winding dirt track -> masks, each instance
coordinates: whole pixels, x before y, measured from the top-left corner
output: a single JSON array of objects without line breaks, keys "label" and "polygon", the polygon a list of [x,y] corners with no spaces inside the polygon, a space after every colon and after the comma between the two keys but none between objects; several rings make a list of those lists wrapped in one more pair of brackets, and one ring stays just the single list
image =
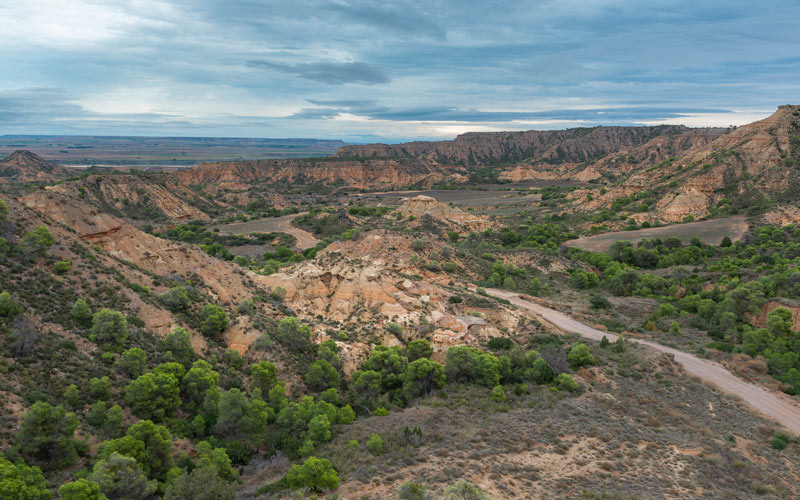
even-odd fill
[{"label": "winding dirt track", "polygon": [[[749,406],[764,415],[773,419],[795,434],[800,434],[800,408],[768,391],[753,384],[743,381],[718,365],[679,350],[644,340],[628,338],[628,340],[642,344],[674,356],[675,361],[682,365],[686,372],[714,385],[722,391],[739,397]],[[486,289],[487,294],[509,300],[513,305],[535,312],[552,324],[565,331],[578,334],[588,339],[600,341],[604,335],[612,342],[618,339],[616,335],[592,328],[559,312],[523,298],[514,293],[493,289]]]},{"label": "winding dirt track", "polygon": [[290,234],[296,238],[296,246],[300,249],[306,249],[315,246],[319,241],[313,234],[300,228],[296,227],[291,224],[292,220],[307,213],[306,211],[300,213],[287,215],[279,217],[274,217],[245,222],[234,223],[217,226],[223,234],[248,234],[252,232],[264,232],[262,233],[276,232]]}]

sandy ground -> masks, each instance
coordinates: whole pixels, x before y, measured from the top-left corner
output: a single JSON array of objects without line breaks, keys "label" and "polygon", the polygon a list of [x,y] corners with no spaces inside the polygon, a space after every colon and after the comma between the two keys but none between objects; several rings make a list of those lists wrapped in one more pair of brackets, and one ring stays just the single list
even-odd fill
[{"label": "sandy ground", "polygon": [[[719,365],[679,350],[648,341],[628,338],[628,340],[648,346],[659,351],[673,355],[675,360],[690,374],[717,387],[723,392],[740,397],[744,403],[762,414],[775,420],[793,433],[800,434],[800,408],[776,394],[738,378]],[[565,331],[578,334],[591,340],[600,341],[605,335],[611,343],[617,339],[616,335],[592,328],[559,312],[523,298],[514,293],[493,289],[485,289],[488,294],[509,300],[514,305],[534,312],[555,326]]]},{"label": "sandy ground", "polygon": [[688,243],[691,238],[697,237],[703,242],[710,245],[719,245],[722,239],[727,235],[733,242],[741,239],[750,227],[743,216],[726,218],[691,223],[677,224],[655,228],[649,228],[631,231],[616,231],[568,241],[564,244],[589,251],[600,252],[606,252],[614,242],[622,240],[636,243],[644,238],[648,239],[674,237],[679,237],[684,243]]},{"label": "sandy ground", "polygon": [[295,218],[306,214],[306,212],[296,214],[292,214],[280,217],[275,217],[267,218],[245,222],[228,224],[217,226],[222,234],[249,234],[254,232],[259,233],[284,233],[292,235],[296,238],[296,246],[301,249],[306,249],[315,246],[319,240],[311,233],[300,228],[293,226],[290,222]]}]

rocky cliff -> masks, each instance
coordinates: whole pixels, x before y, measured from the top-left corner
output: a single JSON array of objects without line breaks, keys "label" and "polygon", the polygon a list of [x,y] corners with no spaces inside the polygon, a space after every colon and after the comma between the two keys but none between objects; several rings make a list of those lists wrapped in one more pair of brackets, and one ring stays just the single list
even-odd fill
[{"label": "rocky cliff", "polygon": [[491,223],[486,218],[465,212],[457,208],[451,207],[431,197],[422,195],[419,195],[408,200],[398,207],[397,211],[405,218],[413,217],[417,219],[427,215],[444,223],[451,229],[459,231],[482,231],[491,227]]},{"label": "rocky cliff", "polygon": [[587,162],[614,152],[625,151],[645,143],[657,137],[675,135],[688,132],[688,128],[680,126],[658,126],[654,127],[609,127],[579,128],[551,131],[498,132],[486,133],[473,132],[460,135],[453,140],[426,143],[417,142],[394,145],[374,144],[363,146],[343,146],[333,156],[363,158],[386,157],[416,157],[422,164],[431,165],[483,166],[507,162],[521,162],[559,164],[567,162]]},{"label": "rocky cliff", "polygon": [[22,183],[33,182],[40,182],[47,183],[65,179],[75,174],[74,171],[62,166],[51,163],[32,153],[26,150],[16,151],[0,162],[0,182],[18,182]]},{"label": "rocky cliff", "polygon": [[125,174],[121,175],[92,175],[82,179],[52,186],[47,189],[84,202],[110,214],[137,222],[156,224],[178,223],[198,219],[209,219],[208,214],[203,209],[212,212],[219,208],[216,203],[180,184],[174,176],[167,174],[152,174],[140,175]]},{"label": "rocky cliff", "polygon": [[[287,290],[285,302],[298,316],[311,322],[321,316],[325,318],[325,323],[319,325],[320,335],[325,335],[324,330],[345,329],[365,341],[377,341],[386,345],[398,345],[416,338],[429,338],[434,348],[436,358],[441,359],[449,346],[462,344],[475,345],[493,336],[501,335],[501,330],[517,328],[520,317],[519,312],[497,305],[482,308],[450,303],[449,298],[454,292],[438,281],[444,278],[420,268],[416,258],[420,254],[411,248],[412,236],[387,231],[375,230],[362,235],[358,240],[335,242],[326,248],[313,260],[298,264],[271,275],[259,278],[260,282],[272,288],[281,287]],[[370,349],[365,343],[352,343],[349,350],[343,353],[347,373],[358,367],[357,362]],[[441,252],[443,244],[439,239],[430,239],[428,252]],[[404,329],[399,335],[386,331],[385,326],[390,322],[401,325]],[[421,281],[411,280],[406,276],[417,273],[427,278]],[[419,331],[420,325],[425,325],[424,331]]]},{"label": "rocky cliff", "polygon": [[[52,190],[37,190],[22,198],[20,202],[37,213],[47,222],[62,233],[102,249],[109,258],[130,262],[133,266],[124,266],[113,260],[110,265],[115,266],[122,273],[131,276],[130,280],[145,286],[151,285],[147,273],[160,276],[179,277],[201,283],[215,302],[234,310],[245,299],[257,293],[268,294],[271,290],[252,272],[246,271],[232,263],[214,258],[196,247],[161,239],[141,231],[131,224],[121,219],[99,211],[83,202]],[[169,332],[171,328],[181,324],[171,313],[148,302],[142,302],[142,318],[150,329],[163,335]],[[228,346],[244,352],[260,334],[246,318],[235,321],[225,333],[225,340]],[[196,346],[205,345],[200,333],[195,333],[194,340]],[[166,287],[162,286],[151,291],[155,294],[165,291]],[[266,304],[261,304],[262,311],[273,314]]]},{"label": "rocky cliff", "polygon": [[[782,106],[768,118],[738,128],[726,134],[695,134],[681,138],[669,147],[653,150],[661,144],[652,142],[633,154],[634,162],[627,160],[624,156],[610,157],[587,167],[611,176],[616,181],[605,194],[588,203],[582,201],[573,208],[579,210],[591,210],[609,206],[616,199],[638,193],[652,193],[657,197],[654,206],[645,214],[638,214],[636,219],[678,222],[689,216],[697,218],[709,215],[713,207],[735,206],[744,209],[757,206],[767,197],[788,203],[795,203],[800,197],[800,106]],[[583,193],[577,193],[576,199],[582,198]]]},{"label": "rocky cliff", "polygon": [[[321,183],[365,189],[376,189],[414,185],[429,186],[439,182],[461,183],[469,179],[464,175],[471,168],[490,166],[507,163],[520,164],[534,172],[558,168],[560,173],[552,175],[531,174],[519,178],[568,178],[558,166],[571,165],[579,179],[586,179],[586,174],[580,177],[578,167],[612,154],[626,152],[661,137],[667,145],[680,143],[666,138],[685,135],[689,137],[711,135],[717,136],[724,132],[715,130],[695,133],[692,129],[679,126],[659,126],[655,127],[609,127],[579,128],[566,130],[463,134],[451,141],[425,142],[412,142],[394,145],[380,144],[341,147],[330,160],[282,160],[209,163],[176,174],[182,183],[187,185],[214,186],[242,190],[255,183]],[[664,148],[664,154],[668,154],[670,146]]]},{"label": "rocky cliff", "polygon": [[308,184],[319,183],[336,186],[345,186],[359,189],[388,188],[399,186],[420,185],[429,186],[446,178],[444,173],[411,160],[375,159],[366,161],[346,160],[261,160],[230,162],[209,163],[175,173],[181,184],[192,186],[213,186],[217,189],[221,187],[233,190],[245,190],[253,185],[282,183],[293,184]]}]

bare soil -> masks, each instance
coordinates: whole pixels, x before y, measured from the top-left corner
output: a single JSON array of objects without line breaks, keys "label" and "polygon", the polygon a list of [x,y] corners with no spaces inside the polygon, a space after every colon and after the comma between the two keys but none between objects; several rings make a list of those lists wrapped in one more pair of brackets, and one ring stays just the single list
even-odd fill
[{"label": "bare soil", "polygon": [[718,245],[725,236],[730,237],[732,241],[740,240],[749,229],[749,225],[744,217],[732,217],[728,218],[642,229],[631,231],[617,231],[566,241],[566,245],[593,252],[605,252],[617,241],[628,241],[636,243],[642,239],[649,239],[673,237],[679,237],[685,244],[695,237],[699,238],[702,242],[711,245]]},{"label": "bare soil", "polygon": [[291,224],[292,220],[300,216],[305,215],[305,212],[301,213],[277,217],[266,218],[245,222],[228,224],[216,226],[222,234],[231,234],[270,233],[284,233],[292,235],[296,238],[296,246],[301,249],[306,249],[314,246],[320,241],[313,234],[300,228],[296,227]]}]

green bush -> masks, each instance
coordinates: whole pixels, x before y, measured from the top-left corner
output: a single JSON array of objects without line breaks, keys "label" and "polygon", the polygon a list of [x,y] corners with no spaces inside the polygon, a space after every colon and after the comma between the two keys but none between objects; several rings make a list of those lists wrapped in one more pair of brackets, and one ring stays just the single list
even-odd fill
[{"label": "green bush", "polygon": [[36,229],[25,234],[20,243],[24,253],[36,256],[43,256],[47,249],[55,243],[55,239],[49,229],[46,226],[42,225]]},{"label": "green bush", "polygon": [[397,336],[398,336],[402,335],[402,327],[396,323],[390,322],[386,324],[386,330],[391,333]]},{"label": "green bush", "polygon": [[92,314],[91,309],[88,304],[84,299],[77,299],[71,309],[70,314],[73,321],[76,325],[86,328],[90,327],[92,322]]},{"label": "green bush", "polygon": [[408,481],[401,484],[401,485],[397,490],[397,494],[400,500],[434,500],[435,498],[434,494],[428,490],[423,484]]},{"label": "green bush", "polygon": [[315,457],[308,457],[302,465],[294,464],[290,469],[286,476],[286,480],[290,487],[295,489],[304,488],[314,491],[320,492],[337,488],[339,483],[338,474],[331,464],[327,459],[318,459]]},{"label": "green bush", "polygon": [[555,382],[555,386],[560,390],[570,392],[577,392],[580,390],[580,386],[570,374],[565,373],[561,373],[556,377]]},{"label": "green bush", "polygon": [[30,467],[22,461],[18,461],[13,464],[0,453],[0,494],[1,498],[27,500],[51,500],[51,494],[47,487],[42,471],[37,467]]},{"label": "green bush", "polygon": [[139,377],[131,382],[126,389],[125,397],[133,412],[141,418],[154,420],[158,422],[174,415],[181,404],[179,381],[173,374],[163,373],[158,374],[151,372]]},{"label": "green bush", "polygon": [[491,395],[491,399],[497,401],[506,401],[506,395],[504,390],[502,386],[500,385],[496,385],[492,390]]},{"label": "green bush", "polygon": [[128,327],[126,318],[119,312],[104,308],[93,315],[90,337],[96,343],[107,349],[116,350],[122,347],[128,337]]},{"label": "green bush", "polygon": [[20,431],[16,439],[22,454],[48,469],[55,469],[70,465],[77,460],[77,452],[75,447],[74,432],[78,426],[78,421],[74,414],[68,413],[60,406],[54,407],[48,403],[40,401],[34,404],[28,412],[23,416]]},{"label": "green bush", "polygon": [[607,309],[611,307],[611,302],[607,298],[602,295],[596,293],[591,295],[589,300],[592,308],[597,309]]},{"label": "green bush", "polygon": [[580,343],[571,348],[568,354],[568,361],[571,368],[575,369],[582,366],[594,364],[595,361],[591,353],[586,345],[582,343]]},{"label": "green bush", "polygon": [[61,500],[108,500],[106,496],[100,491],[100,485],[96,482],[82,478],[72,482],[66,483],[58,488],[58,493]]},{"label": "green bush", "polygon": [[447,262],[442,265],[442,269],[446,272],[451,273],[455,273],[458,269],[458,265],[454,262]]},{"label": "green bush", "polygon": [[201,310],[200,315],[202,322],[200,328],[200,330],[205,336],[215,338],[217,337],[228,328],[229,322],[228,316],[224,309],[214,304],[206,304]]},{"label": "green bush", "polygon": [[382,438],[377,434],[372,434],[368,440],[366,444],[368,451],[375,455],[379,455],[383,453],[383,446],[384,444]]},{"label": "green bush", "polygon": [[788,445],[791,439],[789,435],[783,432],[777,432],[773,437],[770,443],[773,448],[777,450],[781,450],[785,449]]},{"label": "green bush", "polygon": [[493,387],[499,384],[500,378],[500,363],[496,356],[468,346],[453,346],[448,351],[445,360],[445,372],[448,381],[467,383],[473,383],[489,387]]},{"label": "green bush", "polygon": [[0,317],[14,317],[22,312],[22,307],[13,300],[9,292],[5,291],[0,294]]},{"label": "green bush", "polygon": [[433,350],[428,340],[424,339],[416,339],[409,342],[407,348],[407,356],[409,363],[423,358],[429,358],[433,355]]},{"label": "green bush", "polygon": [[139,348],[131,348],[122,354],[118,362],[118,368],[129,377],[137,377],[143,374],[147,365],[147,357],[144,351]]},{"label": "green bush", "polygon": [[449,486],[445,490],[445,494],[444,498],[447,500],[492,500],[492,498],[485,492],[473,484],[468,482],[465,480],[459,480],[459,481]]},{"label": "green bush", "polygon": [[538,357],[531,362],[531,366],[525,373],[527,378],[537,384],[548,384],[554,380],[555,376],[554,370],[552,368],[544,359]]},{"label": "green bush", "polygon": [[69,261],[58,261],[54,266],[54,272],[59,275],[67,273],[70,270],[71,266],[71,262]]}]

